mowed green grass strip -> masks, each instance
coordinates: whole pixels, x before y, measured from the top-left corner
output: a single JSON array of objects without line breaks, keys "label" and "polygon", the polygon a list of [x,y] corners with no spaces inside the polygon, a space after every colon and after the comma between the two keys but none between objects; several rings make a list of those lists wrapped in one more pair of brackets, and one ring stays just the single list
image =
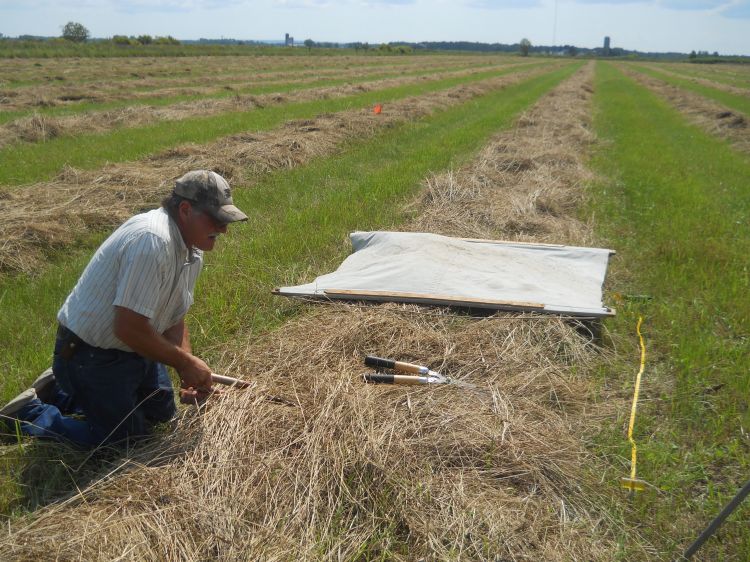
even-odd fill
[{"label": "mowed green grass strip", "polygon": [[[683,76],[693,77],[713,81],[718,83],[737,87],[750,89],[750,69],[744,69],[744,76],[737,72],[732,72],[727,69],[709,69],[702,65],[698,66],[694,65],[689,66],[683,65],[669,65],[667,69]],[[653,65],[652,68],[659,70],[661,66]]]},{"label": "mowed green grass strip", "polygon": [[647,67],[634,65],[629,65],[630,68],[667,83],[698,94],[718,102],[730,108],[750,116],[750,91],[748,91],[748,96],[734,94],[721,90],[702,85],[694,82],[689,79],[678,78],[658,71],[651,67]]},{"label": "mowed green grass strip", "polygon": [[[381,73],[354,77],[350,76],[341,78],[336,76],[324,77],[318,80],[302,83],[291,78],[286,81],[275,82],[271,84],[248,86],[209,94],[157,96],[145,98],[104,102],[84,102],[68,106],[57,106],[17,111],[0,112],[0,125],[16,119],[33,115],[54,116],[69,116],[91,111],[104,111],[128,107],[149,106],[162,107],[178,103],[200,100],[221,99],[241,94],[250,95],[260,95],[268,93],[286,93],[322,87],[330,87],[348,84],[356,84],[396,77],[409,77],[423,75],[425,70],[415,70],[406,72],[395,69],[376,69]],[[459,68],[454,66],[430,69],[431,74],[461,71],[470,67]],[[501,65],[483,64],[471,67],[477,69]]]},{"label": "mowed green grass strip", "polygon": [[[351,230],[390,228],[403,220],[402,202],[416,191],[426,174],[462,163],[486,142],[490,134],[509,125],[517,114],[581,66],[575,63],[413,122],[389,129],[363,142],[354,144],[334,157],[317,160],[302,168],[271,173],[251,189],[235,189],[234,200],[250,217],[248,223],[231,226],[229,235],[221,238],[216,251],[207,255],[207,264],[197,290],[197,304],[191,320],[196,349],[211,358],[211,348],[231,342],[238,332],[259,334],[279,322],[300,305],[285,298],[271,296],[272,287],[311,278],[335,267],[350,251],[346,237]],[[35,278],[11,277],[0,281],[0,341],[0,367],[3,371],[0,396],[5,401],[21,390],[49,364],[56,312],[87,262],[103,234],[83,248],[69,250]]]},{"label": "mowed green grass strip", "polygon": [[[609,179],[596,187],[594,209],[600,232],[619,253],[611,268],[618,283],[610,288],[627,296],[615,319],[608,321],[609,329],[632,342],[632,347],[620,348],[620,361],[606,372],[608,385],[631,393],[639,358],[635,328],[638,317],[643,315],[647,361],[636,428],[639,476],[667,493],[644,492],[635,500],[629,523],[673,556],[691,542],[750,476],[748,397],[750,393],[750,276],[748,272],[750,249],[750,158],[732,150],[728,144],[691,125],[664,101],[611,66],[599,63],[597,75],[595,128],[605,147],[594,160],[595,168]],[[750,505],[746,505],[721,529],[721,542],[712,541],[701,559],[750,560]],[[614,453],[623,461],[610,476],[612,481],[629,473],[630,448],[621,431],[627,423],[628,409],[600,435],[600,453]]]},{"label": "mowed green grass strip", "polygon": [[223,136],[246,131],[258,131],[270,129],[290,119],[310,118],[325,112],[336,112],[365,107],[377,102],[386,103],[409,96],[423,94],[517,72],[517,67],[483,72],[467,77],[453,77],[431,82],[406,85],[339,98],[295,103],[249,111],[230,112],[212,116],[191,118],[173,122],[162,122],[143,127],[116,130],[102,134],[58,138],[44,143],[11,145],[0,152],[0,184],[9,185],[30,183],[50,179],[66,165],[82,169],[93,169],[106,163],[136,160],[163,149],[185,143],[206,143]]}]

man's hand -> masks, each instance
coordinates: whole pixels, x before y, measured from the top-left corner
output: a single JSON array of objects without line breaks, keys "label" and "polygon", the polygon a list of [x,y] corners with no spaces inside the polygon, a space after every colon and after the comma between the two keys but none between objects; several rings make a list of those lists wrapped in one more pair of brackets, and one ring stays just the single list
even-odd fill
[{"label": "man's hand", "polygon": [[[184,404],[189,404],[198,405],[202,404],[209,398],[215,395],[219,395],[224,392],[212,386],[211,374],[209,369],[209,374],[208,383],[190,382],[183,374],[183,372],[178,372],[181,379],[180,402]],[[208,368],[204,362],[199,359],[194,357],[198,361]],[[203,372],[201,369],[200,373],[202,377]]]},{"label": "man's hand", "polygon": [[191,354],[187,354],[184,363],[176,366],[175,367],[182,382],[182,388],[206,389],[210,390],[212,386],[211,375],[211,371],[207,364],[199,358]]},{"label": "man's hand", "polygon": [[188,391],[188,396],[192,397],[189,402],[205,400],[212,392],[211,370],[205,362],[191,353],[188,332],[183,320],[168,330],[163,335],[156,332],[151,325],[148,318],[126,308],[115,306],[115,331],[117,337],[140,355],[175,368],[181,380],[181,387]]},{"label": "man's hand", "polygon": [[223,394],[224,391],[213,388],[209,390],[198,390],[192,387],[184,388],[184,387],[179,390],[180,398],[180,402],[184,404],[195,405],[200,405],[213,396]]}]

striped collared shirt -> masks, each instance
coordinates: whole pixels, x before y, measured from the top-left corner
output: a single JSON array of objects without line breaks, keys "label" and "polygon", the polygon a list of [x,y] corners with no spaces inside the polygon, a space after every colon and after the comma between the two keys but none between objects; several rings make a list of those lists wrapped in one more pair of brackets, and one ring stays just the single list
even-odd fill
[{"label": "striped collared shirt", "polygon": [[163,333],[182,319],[193,302],[193,290],[202,266],[202,252],[196,249],[188,250],[177,225],[162,208],[132,217],[116,230],[98,249],[58,313],[58,321],[92,346],[108,349],[132,350],[114,335],[115,306],[121,306],[149,318],[151,324],[158,333]]}]

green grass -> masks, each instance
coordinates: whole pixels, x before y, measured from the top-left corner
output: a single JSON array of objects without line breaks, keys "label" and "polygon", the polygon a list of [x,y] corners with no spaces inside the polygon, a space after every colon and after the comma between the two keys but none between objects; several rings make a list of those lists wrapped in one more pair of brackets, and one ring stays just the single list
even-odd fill
[{"label": "green grass", "polygon": [[[387,72],[382,72],[383,69],[373,69],[382,71],[378,74],[373,74],[365,76],[337,78],[333,76],[324,77],[318,80],[302,83],[297,81],[277,82],[265,85],[255,85],[220,91],[212,94],[153,96],[148,98],[116,100],[105,102],[90,101],[68,106],[59,106],[36,108],[32,110],[25,110],[0,112],[0,124],[6,123],[13,120],[34,115],[57,116],[74,115],[91,111],[104,111],[127,107],[134,107],[146,105],[161,107],[178,103],[206,99],[219,99],[231,97],[239,94],[258,95],[269,93],[285,93],[323,87],[332,87],[348,84],[357,84],[394,77],[406,77],[424,75],[424,70],[405,72],[393,69]],[[432,74],[463,70],[463,68],[453,66],[429,69]],[[476,65],[474,68],[479,68],[493,66],[492,64]]]},{"label": "green grass", "polygon": [[10,145],[0,152],[0,184],[8,185],[29,183],[49,179],[66,165],[82,169],[93,169],[105,163],[136,160],[163,149],[185,143],[205,143],[220,137],[240,132],[266,130],[290,119],[309,118],[321,113],[366,107],[376,102],[386,103],[412,95],[422,94],[515,72],[516,68],[485,71],[468,77],[453,77],[421,84],[411,84],[334,99],[299,102],[249,111],[230,112],[219,115],[186,119],[175,122],[162,122],[144,127],[120,129],[102,134],[58,138],[44,143]]},{"label": "green grass", "polygon": [[699,84],[687,78],[680,78],[665,74],[656,70],[652,67],[646,67],[635,65],[629,67],[657,79],[686,90],[691,91],[718,102],[744,114],[750,116],[750,97],[731,93]]},{"label": "green grass", "polygon": [[[67,60],[62,63],[56,60],[45,65],[40,62],[28,63],[18,69],[15,74],[3,76],[4,87],[16,90],[34,86],[42,86],[62,82],[78,85],[105,81],[109,84],[126,84],[146,79],[173,79],[188,78],[198,80],[211,78],[231,78],[237,82],[239,76],[246,76],[256,78],[281,72],[296,72],[313,75],[318,71],[344,70],[352,63],[358,63],[360,68],[381,69],[394,68],[414,64],[415,59],[411,57],[396,59],[388,59],[373,57],[342,60],[326,59],[330,64],[315,65],[314,70],[305,58],[293,57],[294,63],[276,61],[273,67],[257,67],[258,62],[249,57],[235,57],[236,65],[216,63],[216,59],[197,59],[187,60],[179,59],[167,62],[149,57],[139,57],[140,61],[130,61],[124,68],[106,69],[106,74],[102,73],[98,62],[91,62],[82,68],[76,64],[77,59]],[[65,71],[72,68],[76,72],[74,80],[65,76]],[[101,71],[92,73],[93,68]]]},{"label": "green grass", "polygon": [[[571,65],[489,94],[415,122],[384,131],[363,143],[356,143],[337,156],[318,160],[302,168],[272,173],[251,189],[236,189],[234,200],[251,217],[247,224],[233,226],[216,251],[207,255],[207,264],[196,291],[197,303],[189,317],[196,351],[213,363],[221,357],[220,349],[231,346],[231,342],[259,335],[304,308],[299,302],[270,295],[272,287],[310,279],[335,267],[350,251],[347,234],[355,229],[384,229],[394,227],[407,217],[402,209],[404,200],[414,195],[427,173],[459,165],[481,148],[491,134],[509,125],[516,115],[581,65]],[[101,235],[86,247],[68,251],[34,279],[17,278],[0,281],[0,293],[4,313],[0,319],[0,339],[6,343],[0,350],[0,364],[4,373],[0,394],[6,400],[30,382],[49,363],[54,334],[53,317],[88,260]],[[21,458],[5,464],[5,487],[0,486],[0,512],[7,513],[28,496],[20,487],[19,474],[26,462]]]},{"label": "green grass", "polygon": [[[620,347],[620,361],[602,374],[606,385],[624,397],[631,393],[639,358],[634,328],[639,315],[643,315],[648,356],[636,426],[640,476],[664,492],[660,494],[650,491],[638,496],[624,515],[629,529],[636,529],[671,557],[685,548],[750,476],[750,452],[748,398],[750,394],[750,312],[748,260],[750,253],[750,192],[747,188],[750,158],[732,150],[728,144],[687,123],[677,111],[609,65],[598,64],[595,127],[604,144],[593,165],[608,179],[595,187],[593,207],[601,236],[619,252],[610,270],[615,280],[610,289],[625,295],[648,295],[652,299],[627,298],[610,326],[616,340],[631,342]],[[701,551],[701,559],[750,559],[749,505],[745,505],[721,530],[721,542],[714,539]],[[627,423],[630,408],[623,406],[616,420],[603,429],[596,446],[599,453],[614,459],[609,480],[628,475],[630,451],[621,430]],[[639,559],[638,550],[626,551],[623,560]]]},{"label": "green grass", "polygon": [[[689,65],[670,65],[665,68],[681,75],[709,80],[722,84],[730,85],[740,88],[750,88],[750,69],[745,69],[745,76],[739,76],[740,72],[724,68],[719,69],[714,67],[707,68],[705,67],[699,68]],[[654,68],[658,69],[660,67],[655,65]]]},{"label": "green grass", "polygon": [[[181,44],[177,45],[132,45],[124,46],[116,45],[110,41],[91,41],[84,43],[75,43],[61,39],[39,40],[21,40],[5,39],[0,41],[0,58],[58,58],[73,57],[110,58],[133,57],[184,57],[207,56],[328,56],[356,55],[355,49],[333,48],[315,48],[311,51],[301,47],[290,48],[282,46],[260,45]],[[370,51],[366,56],[401,56],[395,52],[389,53]],[[425,51],[419,51],[418,54],[430,54]]]}]

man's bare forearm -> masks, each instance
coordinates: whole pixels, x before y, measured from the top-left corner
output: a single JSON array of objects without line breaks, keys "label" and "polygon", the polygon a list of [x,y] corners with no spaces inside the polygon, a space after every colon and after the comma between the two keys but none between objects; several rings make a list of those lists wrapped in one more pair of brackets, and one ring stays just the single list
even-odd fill
[{"label": "man's bare forearm", "polygon": [[192,354],[192,348],[190,342],[190,337],[188,328],[183,319],[163,333],[164,337],[171,343],[178,346],[185,351]]},{"label": "man's bare forearm", "polygon": [[[149,359],[169,365],[179,370],[186,360],[187,353],[172,338],[178,334],[173,333],[171,337],[159,334],[150,323],[148,318],[129,309],[121,307],[116,307],[114,331],[116,336],[135,352]],[[180,344],[182,338],[180,333]]]},{"label": "man's bare forearm", "polygon": [[187,386],[206,387],[211,387],[211,371],[203,361],[193,355],[190,350],[189,336],[183,320],[171,328],[163,335],[158,333],[150,323],[148,318],[124,307],[115,307],[114,331],[116,336],[135,352],[149,359],[169,365],[176,369],[180,377]]}]

